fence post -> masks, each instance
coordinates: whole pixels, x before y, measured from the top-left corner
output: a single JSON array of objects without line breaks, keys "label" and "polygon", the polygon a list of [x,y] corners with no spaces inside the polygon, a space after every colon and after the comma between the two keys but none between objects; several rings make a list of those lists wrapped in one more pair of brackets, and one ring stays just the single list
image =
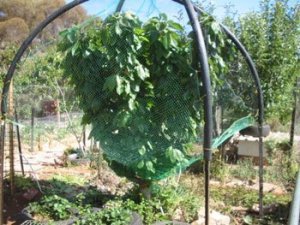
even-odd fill
[{"label": "fence post", "polygon": [[35,127],[35,117],[34,119],[35,115],[35,109],[32,105],[31,112],[31,152],[34,152],[34,143]]},{"label": "fence post", "polygon": [[293,91],[294,99],[294,103],[292,115],[291,121],[290,134],[290,150],[291,152],[293,147],[294,141],[295,128],[296,118],[298,108],[300,87],[300,79],[299,77],[296,81],[295,86]]}]

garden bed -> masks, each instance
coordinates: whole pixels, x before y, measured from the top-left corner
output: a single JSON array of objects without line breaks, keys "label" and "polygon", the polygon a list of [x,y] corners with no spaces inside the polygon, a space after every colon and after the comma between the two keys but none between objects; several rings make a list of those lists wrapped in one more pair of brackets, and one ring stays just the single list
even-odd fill
[{"label": "garden bed", "polygon": [[[29,190],[38,190],[36,182],[29,178],[16,177],[16,193],[12,199],[9,192],[5,194],[7,224],[19,224],[28,218],[19,212],[26,207],[35,220],[45,224],[51,221],[61,221],[79,218],[74,224],[129,224],[132,219],[142,220],[144,224],[153,224],[159,221],[176,221],[189,224],[201,219],[201,210],[203,211],[204,182],[202,173],[195,174],[188,171],[178,176],[161,181],[152,187],[152,199],[146,199],[141,196],[135,184],[114,174],[105,163],[101,163],[101,168],[90,167],[86,165],[70,165],[66,167],[59,167],[45,166],[38,174],[40,185],[43,193],[39,192],[29,198],[24,197]],[[234,165],[229,165],[218,159],[216,154],[213,164],[211,187],[211,209],[230,217],[230,224],[286,224],[293,190],[293,177],[288,175],[288,170],[279,165],[280,150],[275,153],[277,160],[266,167],[265,182],[264,210],[265,214],[261,221],[258,214],[258,182],[256,178],[257,170],[250,160],[239,161]],[[278,166],[281,167],[280,173],[277,172]],[[6,190],[11,189],[6,185]],[[283,164],[284,159],[280,158]],[[139,215],[134,217],[131,215]]]}]

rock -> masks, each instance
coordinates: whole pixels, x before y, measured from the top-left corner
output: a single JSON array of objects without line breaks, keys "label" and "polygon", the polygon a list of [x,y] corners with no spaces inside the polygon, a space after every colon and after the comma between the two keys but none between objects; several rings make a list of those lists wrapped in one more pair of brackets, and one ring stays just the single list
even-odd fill
[{"label": "rock", "polygon": [[27,192],[23,193],[22,197],[27,200],[30,201],[34,199],[40,192],[36,189],[35,188],[31,188],[27,190],[25,191]]},{"label": "rock", "polygon": [[173,220],[178,221],[182,221],[184,219],[184,215],[183,211],[179,208],[177,208],[173,214],[172,219]]},{"label": "rock", "polygon": [[[271,204],[269,205],[263,205],[263,213],[274,213],[278,207],[278,205],[276,204]],[[257,213],[259,213],[259,206],[258,204],[255,204],[251,207],[251,211]]]},{"label": "rock", "polygon": [[139,214],[135,212],[133,212],[132,215],[132,220],[130,224],[131,225],[143,225],[143,220]]},{"label": "rock", "polygon": [[[216,211],[212,210],[210,213],[210,225],[229,225],[230,223],[230,217],[222,214]],[[199,210],[198,215],[198,220],[193,222],[191,225],[204,225],[205,223],[205,212],[204,208],[203,208]]]},{"label": "rock", "polygon": [[188,223],[181,222],[175,221],[159,221],[161,222],[157,222],[152,225],[191,225]]},{"label": "rock", "polygon": [[72,161],[78,159],[78,154],[76,153],[72,153],[74,154],[70,154],[67,156],[68,160]]},{"label": "rock", "polygon": [[249,209],[248,208],[240,206],[232,206],[231,209],[233,211],[245,212]]},{"label": "rock", "polygon": [[54,225],[71,225],[75,223],[76,222],[76,218],[71,218],[71,219],[59,221],[53,222]]},{"label": "rock", "polygon": [[[287,193],[286,189],[283,187],[279,186],[275,184],[269,183],[264,183],[263,185],[263,189],[264,193],[272,193],[276,195],[282,195]],[[251,188],[249,189],[259,190],[259,184],[258,182],[253,185],[247,187]]]}]

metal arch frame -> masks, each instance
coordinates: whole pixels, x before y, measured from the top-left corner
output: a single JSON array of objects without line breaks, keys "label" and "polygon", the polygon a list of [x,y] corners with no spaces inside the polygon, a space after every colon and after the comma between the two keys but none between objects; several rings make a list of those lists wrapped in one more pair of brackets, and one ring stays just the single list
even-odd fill
[{"label": "metal arch frame", "polygon": [[200,23],[198,21],[196,12],[193,5],[190,0],[184,0],[183,4],[189,17],[195,36],[197,51],[197,55],[200,65],[201,73],[200,77],[202,81],[204,94],[204,103],[203,107],[204,111],[204,140],[203,145],[205,166],[204,164],[205,184],[205,225],[209,225],[210,218],[209,207],[209,199],[210,193],[209,189],[210,177],[210,163],[212,156],[211,145],[212,147],[212,131],[213,127],[212,112],[212,106],[211,83],[209,71],[208,57],[207,53],[204,39]]},{"label": "metal arch frame", "polygon": [[7,95],[9,91],[11,82],[18,63],[21,59],[23,55],[37,35],[48,25],[58,17],[70,10],[76,6],[88,1],[90,0],[74,0],[55,11],[37,26],[30,34],[21,45],[11,63],[8,71],[4,80],[4,84],[2,93],[1,106],[1,116],[0,120],[1,124],[0,153],[0,224],[4,224],[3,221],[3,203],[4,205],[3,198],[3,174],[4,152],[5,130],[5,122],[7,110]]},{"label": "metal arch frame", "polygon": [[[202,75],[201,76],[205,94],[204,109],[204,120],[205,124],[204,131],[204,142],[205,176],[205,216],[206,214],[205,225],[209,224],[209,171],[211,156],[212,128],[212,109],[211,86],[207,55],[203,36],[200,23],[198,22],[196,13],[203,13],[201,9],[197,7],[189,0],[171,0],[185,6],[185,8],[191,22],[193,30],[196,36],[196,40],[199,62],[200,62]],[[4,142],[5,120],[7,109],[7,94],[9,90],[11,81],[13,77],[17,65],[26,50],[38,34],[49,24],[58,17],[76,6],[88,1],[90,0],[74,0],[54,12],[37,26],[19,48],[10,66],[4,81],[1,104],[1,119],[3,120],[1,124],[1,140],[2,144],[0,150],[0,196],[0,224],[3,224],[3,178],[3,166]],[[257,87],[258,95],[258,104],[259,116],[258,121],[260,138],[259,136],[260,146],[259,144],[260,163],[260,215],[262,215],[262,194],[263,188],[262,183],[263,165],[262,156],[263,152],[262,145],[263,106],[263,102],[262,89],[260,83],[259,77],[253,62],[250,56],[243,46],[239,41],[225,26],[221,25],[224,31],[237,47],[245,58],[247,62]],[[120,0],[116,10],[116,12],[120,12],[124,4],[125,0]]]},{"label": "metal arch frame", "polygon": [[[243,56],[247,63],[250,70],[252,76],[255,82],[256,87],[258,95],[257,94],[258,106],[258,117],[257,124],[258,122],[259,140],[259,195],[259,214],[262,219],[263,213],[263,171],[264,167],[263,162],[263,133],[264,111],[264,103],[263,92],[258,73],[254,63],[250,55],[247,51],[245,47],[243,45],[237,38],[227,27],[222,24],[220,24],[220,26],[229,39],[232,41]],[[198,7],[194,5],[194,9],[197,13],[201,14],[205,13],[203,10]],[[184,4],[184,0],[172,0],[180,4]]]}]

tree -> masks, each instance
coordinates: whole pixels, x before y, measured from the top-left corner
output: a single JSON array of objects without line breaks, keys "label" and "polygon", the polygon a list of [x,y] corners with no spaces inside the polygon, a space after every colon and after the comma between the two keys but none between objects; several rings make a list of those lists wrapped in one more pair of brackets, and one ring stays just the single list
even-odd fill
[{"label": "tree", "polygon": [[[1,78],[0,87],[2,87],[2,80],[6,73],[17,48],[20,44],[36,26],[54,11],[65,4],[65,0],[56,0],[52,1],[44,0],[0,0],[0,61],[1,59],[0,72]],[[45,42],[57,38],[60,31],[66,28],[81,22],[87,18],[86,11],[80,6],[78,6],[58,18],[49,25],[46,28],[37,38],[35,41]]]},{"label": "tree", "polygon": [[282,121],[286,121],[289,117],[291,112],[293,99],[292,92],[296,77],[300,74],[299,60],[300,14],[299,5],[290,6],[288,0],[277,0],[273,1],[267,0],[261,1],[261,8],[259,12],[248,14],[240,19],[239,30],[241,40],[245,45],[255,62],[260,76],[263,89],[266,109],[266,114],[267,118],[277,118]]},{"label": "tree", "polygon": [[64,38],[60,44],[60,50],[65,53],[64,64],[65,75],[70,78],[79,98],[80,105],[84,112],[83,123],[93,126],[90,136],[99,141],[106,157],[112,167],[118,174],[131,178],[146,180],[160,179],[171,173],[174,168],[187,161],[189,145],[197,139],[197,126],[200,122],[198,84],[195,71],[192,67],[191,39],[181,35],[183,30],[182,26],[170,20],[164,15],[150,19],[147,23],[143,24],[137,17],[129,13],[110,15],[101,25],[84,28],[70,29],[62,34]]},{"label": "tree", "polygon": [[[45,0],[25,0],[27,1],[19,0],[2,0],[0,3],[0,11],[2,16],[0,16],[0,28],[2,27],[1,37],[0,42],[20,42],[27,36],[28,32],[35,28],[36,26],[54,11],[59,8],[65,4],[65,0],[55,0],[51,1]],[[81,6],[77,6],[54,21],[40,34],[38,38],[40,41],[44,41],[54,39],[62,29],[69,27],[74,24],[82,22],[87,16],[85,10]],[[18,24],[17,28],[13,27]]]},{"label": "tree", "polygon": [[25,39],[27,36],[29,32],[29,29],[27,25],[24,21],[23,19],[16,17],[9,19],[4,22],[0,22],[0,42],[5,43],[13,42],[14,43],[18,43]]},{"label": "tree", "polygon": [[[189,165],[193,148],[203,124],[203,99],[202,86],[198,72],[200,67],[195,48],[194,35],[190,34],[180,25],[170,20],[163,14],[158,17],[151,18],[143,24],[135,15],[129,13],[109,15],[101,24],[84,27],[79,27],[70,29],[62,33],[62,41],[59,45],[59,49],[65,54],[63,65],[66,77],[69,77],[79,99],[80,105],[84,112],[83,124],[93,124],[90,136],[99,141],[109,165],[120,175],[144,181],[158,180],[168,176],[178,169],[182,169]],[[236,76],[231,82],[227,80],[229,71],[226,64],[233,60],[231,56],[232,43],[224,40],[220,26],[210,17],[204,17],[203,23],[208,47],[214,97],[219,100],[222,95],[228,97],[227,101],[231,110],[233,104],[238,104],[242,98],[238,94],[246,90],[243,85],[234,91],[231,84],[237,81]],[[239,108],[245,113],[244,105],[240,104]],[[247,82],[239,82],[249,86]],[[247,116],[252,112],[247,111]]]}]

